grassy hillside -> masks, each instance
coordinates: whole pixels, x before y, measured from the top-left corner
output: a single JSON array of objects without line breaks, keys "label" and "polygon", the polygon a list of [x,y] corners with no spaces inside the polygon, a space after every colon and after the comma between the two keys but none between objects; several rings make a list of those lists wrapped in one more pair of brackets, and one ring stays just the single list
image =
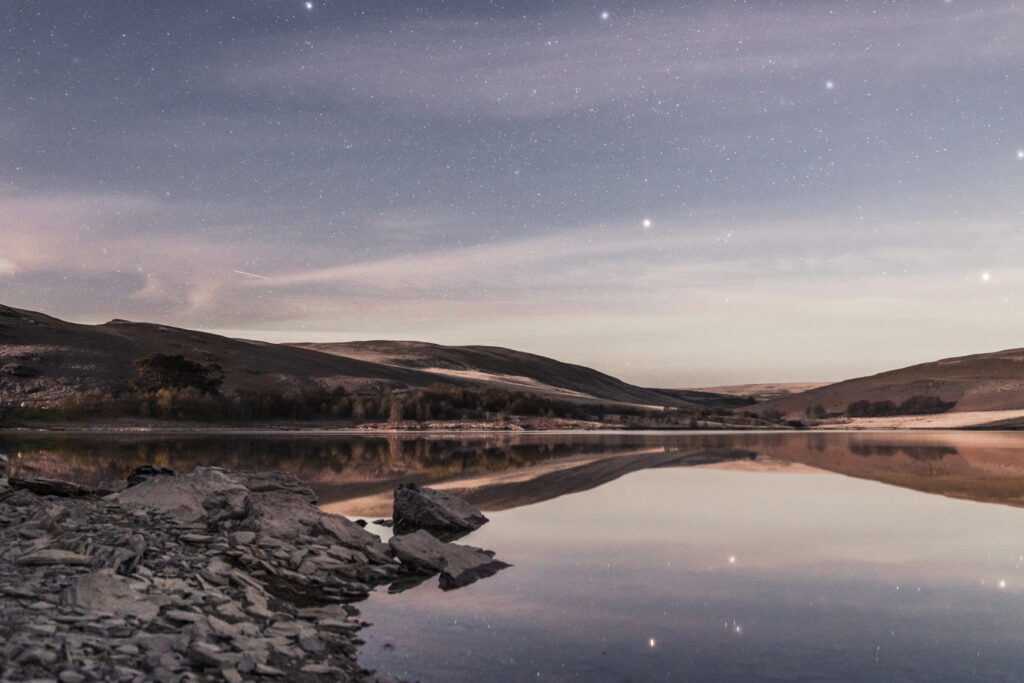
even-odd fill
[{"label": "grassy hillside", "polygon": [[801,393],[780,397],[765,404],[767,409],[775,409],[787,414],[803,415],[809,408],[813,412],[818,405],[827,413],[844,413],[851,404],[859,401],[878,402],[888,401],[899,404],[917,396],[934,397],[944,402],[953,403],[952,411],[979,411],[1024,409],[1024,348],[939,360],[828,385]]},{"label": "grassy hillside", "polygon": [[[608,414],[617,415],[618,424],[660,416],[665,408],[686,412],[671,418],[677,423],[699,417],[706,420],[710,411],[746,404],[735,398],[706,393],[661,391],[634,386],[592,369],[539,356],[496,347],[447,347],[417,342],[363,342],[348,344],[274,344],[236,339],[163,325],[116,320],[100,325],[78,325],[35,312],[0,306],[0,409],[35,410],[32,419],[49,414],[71,419],[120,416],[208,420],[311,419],[348,419],[356,423],[380,421],[489,420],[500,414],[567,418],[604,422]],[[167,363],[178,372],[208,374],[201,382],[162,375],[153,368]]]}]

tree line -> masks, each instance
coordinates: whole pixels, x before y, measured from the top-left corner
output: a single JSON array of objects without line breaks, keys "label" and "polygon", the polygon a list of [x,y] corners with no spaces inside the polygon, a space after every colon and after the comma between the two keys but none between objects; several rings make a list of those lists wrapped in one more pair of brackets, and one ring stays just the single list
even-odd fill
[{"label": "tree line", "polygon": [[341,426],[378,422],[400,423],[405,422],[499,420],[513,416],[586,420],[632,427],[701,427],[715,421],[758,420],[753,414],[735,415],[729,410],[667,408],[663,410],[616,404],[582,403],[495,387],[473,388],[440,382],[425,388],[395,390],[383,386],[350,393],[343,387],[328,388],[314,384],[296,392],[271,389],[223,391],[224,373],[218,364],[197,362],[181,355],[156,353],[134,361],[135,374],[117,392],[89,391],[54,406],[25,406],[13,409],[7,422],[23,420],[72,421],[129,417],[133,418],[209,422],[310,421],[336,421]]},{"label": "tree line", "polygon": [[936,396],[916,395],[897,404],[890,400],[875,401],[861,400],[849,403],[845,410],[846,417],[883,417],[907,415],[936,414],[946,412],[955,406],[955,402],[947,402]]}]

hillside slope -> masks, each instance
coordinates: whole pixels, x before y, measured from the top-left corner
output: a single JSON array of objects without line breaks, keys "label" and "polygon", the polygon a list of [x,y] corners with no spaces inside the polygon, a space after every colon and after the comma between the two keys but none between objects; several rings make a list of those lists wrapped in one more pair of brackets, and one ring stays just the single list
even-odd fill
[{"label": "hillside slope", "polygon": [[422,370],[447,381],[468,381],[481,382],[515,391],[526,391],[554,397],[573,399],[591,397],[607,401],[644,405],[690,407],[704,403],[720,405],[733,402],[729,397],[698,392],[672,392],[638,387],[587,367],[561,362],[550,358],[500,347],[478,346],[447,346],[413,341],[369,341],[344,343],[298,344],[293,346],[397,368]]},{"label": "hillside slope", "polygon": [[161,325],[117,320],[94,326],[69,323],[40,313],[0,306],[0,402],[55,402],[89,389],[115,390],[134,374],[133,360],[155,353],[181,354],[193,360],[221,365],[225,375],[223,389],[227,392],[250,389],[298,390],[314,382],[330,388],[340,385],[356,390],[365,385],[419,386],[435,382],[436,378],[413,370],[384,366],[286,346],[232,339],[216,335]]},{"label": "hillside slope", "polygon": [[952,410],[958,412],[1024,409],[1024,348],[939,360],[828,385],[800,393],[781,397],[766,403],[766,407],[775,408],[789,414],[804,414],[805,410],[820,405],[828,412],[843,412],[848,404],[861,400],[874,401],[890,400],[898,404],[914,396],[936,396],[947,402],[956,402]]},{"label": "hillside slope", "polygon": [[699,401],[689,401],[682,396],[634,386],[589,368],[507,349],[486,347],[447,347],[417,342],[362,342],[350,344],[274,344],[236,339],[163,325],[116,320],[100,325],[84,325],[67,322],[39,313],[0,305],[0,403],[52,404],[89,390],[115,391],[134,375],[133,361],[155,353],[182,355],[193,361],[220,364],[225,377],[222,389],[226,394],[243,390],[274,390],[287,393],[314,386],[330,389],[340,386],[351,392],[387,388],[398,390],[418,388],[445,382],[476,388],[495,387],[581,402],[611,402],[635,405],[689,407],[730,398],[695,394]]}]

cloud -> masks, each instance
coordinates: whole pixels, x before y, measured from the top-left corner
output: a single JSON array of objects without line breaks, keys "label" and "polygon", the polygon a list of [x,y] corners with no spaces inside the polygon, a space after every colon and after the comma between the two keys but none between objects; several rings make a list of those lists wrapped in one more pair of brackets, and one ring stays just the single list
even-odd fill
[{"label": "cloud", "polygon": [[338,38],[325,34],[300,50],[264,49],[261,54],[274,56],[230,72],[228,80],[233,87],[303,97],[310,92],[341,102],[360,101],[449,117],[469,114],[505,118],[532,119],[634,104],[712,110],[734,117],[805,106],[826,79],[835,79],[839,88],[863,90],[867,81],[879,89],[935,70],[1019,66],[1024,62],[1019,46],[1024,20],[1013,8],[986,6],[957,11],[920,9],[900,14],[838,10],[830,3],[732,9],[718,3],[698,9],[688,5],[638,12],[598,27],[592,13],[553,12],[543,16],[484,20],[410,20],[382,31],[362,31]]}]

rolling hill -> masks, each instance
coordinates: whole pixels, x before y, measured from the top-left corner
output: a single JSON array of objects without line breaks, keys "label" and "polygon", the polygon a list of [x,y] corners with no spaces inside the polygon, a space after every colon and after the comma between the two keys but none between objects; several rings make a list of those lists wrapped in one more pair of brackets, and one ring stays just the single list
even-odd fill
[{"label": "rolling hill", "polygon": [[225,375],[222,391],[258,390],[297,391],[313,386],[333,389],[340,386],[351,392],[414,389],[442,382],[477,388],[494,387],[584,403],[607,402],[633,405],[690,408],[700,405],[731,404],[737,399],[708,393],[662,391],[634,386],[592,369],[539,356],[496,347],[448,347],[416,342],[362,342],[347,344],[274,344],[236,339],[157,324],[114,320],[101,325],[74,324],[32,311],[0,306],[0,403],[55,403],[89,390],[115,391],[134,375],[133,361],[155,353],[180,355],[197,362],[219,364]]},{"label": "rolling hill", "polygon": [[499,347],[477,346],[445,346],[420,342],[398,341],[369,341],[367,342],[293,344],[297,347],[400,369],[422,371],[450,382],[483,382],[513,391],[530,392],[555,398],[574,399],[599,399],[607,401],[642,405],[692,407],[698,405],[733,406],[748,405],[747,401],[726,395],[699,391],[650,389],[638,387],[587,367],[565,363],[541,356]]},{"label": "rolling hill", "polygon": [[803,415],[807,409],[820,405],[829,413],[842,413],[850,403],[864,400],[874,402],[887,400],[898,404],[914,396],[934,396],[946,402],[954,402],[953,412],[991,411],[1024,409],[1024,348],[945,359],[827,385],[799,393],[781,396],[762,405],[764,409],[774,408],[790,415]]}]

